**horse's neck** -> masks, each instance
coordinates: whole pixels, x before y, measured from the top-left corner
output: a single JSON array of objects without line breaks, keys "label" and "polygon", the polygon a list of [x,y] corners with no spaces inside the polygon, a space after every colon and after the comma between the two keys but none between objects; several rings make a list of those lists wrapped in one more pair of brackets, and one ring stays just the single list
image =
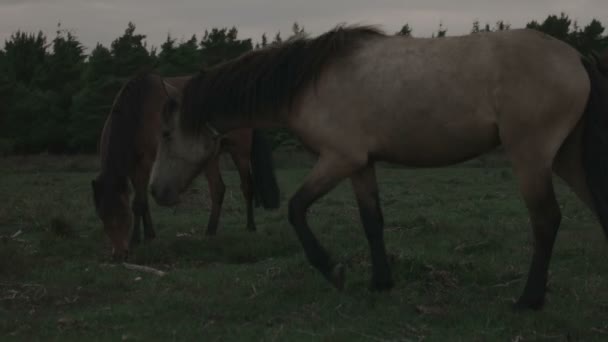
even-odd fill
[{"label": "horse's neck", "polygon": [[184,87],[187,82],[192,78],[192,75],[184,75],[186,76],[181,76],[164,78],[163,80],[176,88],[181,91]]},{"label": "horse's neck", "polygon": [[214,130],[222,134],[230,131],[249,128],[254,129],[267,129],[282,128],[286,127],[285,116],[283,116],[276,118],[269,118],[262,115],[255,115],[251,118],[244,117],[227,120],[223,120],[220,118],[210,121],[207,126],[210,130]]}]

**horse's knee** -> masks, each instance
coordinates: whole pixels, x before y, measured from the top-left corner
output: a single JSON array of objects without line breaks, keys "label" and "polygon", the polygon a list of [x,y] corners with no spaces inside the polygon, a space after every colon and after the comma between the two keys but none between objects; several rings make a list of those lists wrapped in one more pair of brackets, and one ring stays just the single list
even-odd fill
[{"label": "horse's knee", "polygon": [[308,208],[309,204],[304,201],[302,197],[298,193],[289,200],[288,207],[288,219],[291,224],[297,227],[297,225],[301,224],[305,220],[306,212]]}]

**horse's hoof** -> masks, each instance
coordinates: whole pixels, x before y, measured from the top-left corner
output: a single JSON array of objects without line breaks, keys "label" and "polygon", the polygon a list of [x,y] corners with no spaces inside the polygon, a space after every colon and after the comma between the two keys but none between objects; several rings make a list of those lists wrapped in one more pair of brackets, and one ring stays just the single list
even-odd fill
[{"label": "horse's hoof", "polygon": [[531,310],[538,311],[542,309],[544,305],[544,298],[536,299],[527,299],[522,297],[518,301],[513,304],[512,308],[517,312],[521,312]]},{"label": "horse's hoof", "polygon": [[210,237],[212,237],[216,235],[216,231],[215,230],[211,230],[207,229],[205,233],[205,236]]},{"label": "horse's hoof", "polygon": [[248,226],[247,229],[248,232],[255,232],[257,231],[257,227],[255,226]]},{"label": "horse's hoof", "polygon": [[344,290],[345,278],[345,269],[343,265],[342,264],[338,264],[333,267],[333,268],[330,275],[330,281],[333,285],[334,287],[340,291]]}]

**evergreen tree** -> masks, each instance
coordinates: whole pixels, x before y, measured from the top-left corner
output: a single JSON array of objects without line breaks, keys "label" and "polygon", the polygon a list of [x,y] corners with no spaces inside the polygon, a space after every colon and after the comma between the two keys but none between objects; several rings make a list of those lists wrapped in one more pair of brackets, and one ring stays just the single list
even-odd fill
[{"label": "evergreen tree", "polygon": [[292,26],[292,36],[290,37],[298,37],[306,35],[306,33],[304,27],[300,26],[298,22],[294,22],[294,23]]},{"label": "evergreen tree", "polygon": [[438,32],[435,34],[434,32],[432,35],[433,38],[441,38],[445,37],[447,33],[447,29],[444,27],[442,22],[441,21],[439,25]]},{"label": "evergreen tree", "polygon": [[603,36],[605,28],[600,21],[593,19],[590,23],[581,30],[576,30],[570,35],[574,37],[570,39],[574,44],[582,53],[587,54],[593,52],[593,51],[598,52],[603,51],[606,46],[608,42],[608,38]]},{"label": "evergreen tree", "polygon": [[271,45],[275,45],[280,44],[284,41],[283,40],[280,32],[278,32],[275,36],[273,41],[272,41]]},{"label": "evergreen tree", "polygon": [[84,85],[74,96],[70,110],[70,124],[68,128],[69,138],[67,143],[69,152],[87,152],[92,153],[96,152],[98,141],[105,121],[110,111],[114,98],[122,85],[124,80],[113,75],[114,68],[114,59],[109,49],[98,43],[91,53],[82,72],[82,77]]},{"label": "evergreen tree", "polygon": [[550,15],[540,24],[536,21],[529,22],[526,26],[528,28],[537,30],[543,32],[563,41],[569,42],[571,21],[568,16],[563,13],[561,13],[559,17],[555,15]]},{"label": "evergreen tree", "polygon": [[479,20],[476,19],[473,23],[473,25],[471,31],[472,34],[477,33],[478,33],[482,30],[480,28],[480,24]]},{"label": "evergreen tree", "polygon": [[189,74],[199,70],[202,64],[201,61],[201,57],[196,36],[194,35],[188,40],[183,42],[177,47],[176,52],[176,62],[179,68],[177,68],[177,72],[174,76]]},{"label": "evergreen tree", "polygon": [[158,68],[159,72],[163,75],[172,75],[177,73],[178,66],[177,65],[177,52],[176,41],[169,33],[164,43],[160,47],[160,51],[158,55]]},{"label": "evergreen tree", "polygon": [[494,31],[505,31],[510,29],[510,24],[508,24],[501,20],[498,20],[493,30]]},{"label": "evergreen tree", "polygon": [[402,26],[402,28],[395,34],[398,35],[407,37],[411,37],[412,35],[412,30],[409,24],[407,23]]},{"label": "evergreen tree", "polygon": [[129,22],[128,26],[123,35],[112,42],[111,47],[111,52],[114,59],[114,74],[119,77],[127,78],[131,76],[135,73],[150,66],[153,61],[146,47],[145,40],[146,36],[141,34],[135,34],[136,27],[133,23]]},{"label": "evergreen tree", "polygon": [[220,29],[214,28],[210,31],[206,31],[200,43],[201,48],[202,62],[204,66],[212,66],[218,63],[235,58],[248,51],[253,50],[253,45],[251,39],[242,40],[238,39],[238,30],[234,27],[230,29],[224,28]]},{"label": "evergreen tree", "polygon": [[4,55],[6,70],[9,80],[16,83],[31,84],[43,66],[47,52],[46,37],[41,31],[37,34],[32,34],[19,31],[11,35],[9,40],[5,42]]}]

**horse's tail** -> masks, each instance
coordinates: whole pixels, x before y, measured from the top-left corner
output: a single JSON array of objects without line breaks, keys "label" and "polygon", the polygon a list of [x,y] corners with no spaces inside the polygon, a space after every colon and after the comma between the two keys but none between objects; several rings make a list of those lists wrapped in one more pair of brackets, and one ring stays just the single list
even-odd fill
[{"label": "horse's tail", "polygon": [[600,72],[597,65],[583,58],[582,61],[590,80],[590,92],[585,113],[585,122],[583,140],[583,164],[585,171],[588,186],[594,202],[599,220],[606,235],[608,238],[608,77]]},{"label": "horse's tail", "polygon": [[272,149],[270,143],[263,133],[255,129],[252,133],[251,162],[252,175],[254,184],[254,191],[261,200],[262,206],[266,209],[275,209],[279,208],[280,202],[280,193],[275,174],[272,155]]}]

